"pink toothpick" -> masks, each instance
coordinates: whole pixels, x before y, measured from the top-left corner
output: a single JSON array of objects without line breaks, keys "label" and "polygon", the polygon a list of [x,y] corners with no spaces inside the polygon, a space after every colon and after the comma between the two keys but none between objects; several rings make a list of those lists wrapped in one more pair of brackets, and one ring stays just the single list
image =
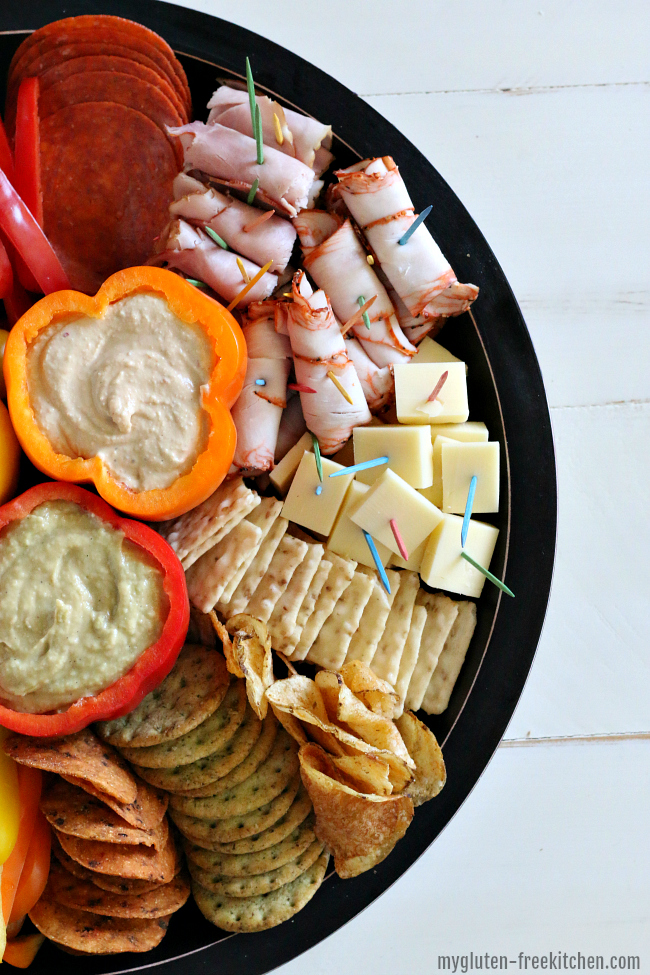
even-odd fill
[{"label": "pink toothpick", "polygon": [[405,561],[408,561],[409,555],[398,527],[395,519],[390,519],[389,523],[394,537],[400,552],[400,554]]},{"label": "pink toothpick", "polygon": [[443,387],[448,377],[448,371],[445,371],[441,376],[427,400],[427,402],[435,401]]}]

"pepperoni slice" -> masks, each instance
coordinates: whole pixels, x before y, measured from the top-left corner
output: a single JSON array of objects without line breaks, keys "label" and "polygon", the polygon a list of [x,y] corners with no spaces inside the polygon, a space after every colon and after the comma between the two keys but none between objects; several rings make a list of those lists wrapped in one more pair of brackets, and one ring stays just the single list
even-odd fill
[{"label": "pepperoni slice", "polygon": [[41,126],[42,173],[44,207],[44,230],[57,253],[75,289],[94,294],[105,278],[119,269],[144,263],[152,251],[154,241],[168,221],[168,207],[173,197],[172,183],[177,171],[175,154],[167,137],[151,119],[130,107],[112,102],[83,102],[63,108],[43,120]]}]

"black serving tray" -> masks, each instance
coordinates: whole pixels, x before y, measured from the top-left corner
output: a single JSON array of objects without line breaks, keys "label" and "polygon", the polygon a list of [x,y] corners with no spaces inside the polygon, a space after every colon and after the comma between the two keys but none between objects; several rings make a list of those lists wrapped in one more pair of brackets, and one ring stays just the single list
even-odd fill
[{"label": "black serving tray", "polygon": [[556,486],[553,441],[543,380],[527,328],[505,275],[472,217],[432,165],[401,133],[358,96],[308,62],[259,35],[222,20],[155,0],[29,0],[4,0],[0,6],[0,104],[4,104],[6,73],[12,54],[27,33],[55,19],[86,13],[109,13],[136,20],[161,34],[173,47],[187,71],[197,118],[206,118],[205,106],[220,77],[242,80],[246,55],[250,57],[257,87],[284,103],[333,124],[336,162],[344,166],[366,156],[393,155],[403,173],[417,211],[434,203],[427,223],[460,279],[480,285],[480,294],[471,313],[449,321],[439,341],[469,364],[470,418],[483,419],[502,450],[501,512],[493,519],[501,531],[491,568],[517,593],[512,600],[487,583],[478,604],[478,627],[446,713],[425,719],[443,745],[449,780],[439,797],[416,810],[413,824],[388,858],[375,869],[348,881],[331,874],[310,903],[293,920],[263,933],[230,936],[207,923],[191,901],[171,921],[169,932],[159,947],[148,953],[89,958],[69,957],[47,943],[30,969],[31,975],[105,975],[147,970],[163,975],[197,975],[203,973],[262,975],[312,947],[354,917],[399,878],[436,838],[472,790],[501,739],[521,693],[536,650],[550,593],[556,535]]}]

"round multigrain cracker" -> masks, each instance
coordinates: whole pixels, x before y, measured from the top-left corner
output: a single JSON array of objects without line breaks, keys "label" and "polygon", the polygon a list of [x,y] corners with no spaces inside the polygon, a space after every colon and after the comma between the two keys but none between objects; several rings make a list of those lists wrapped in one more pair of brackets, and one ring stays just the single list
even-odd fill
[{"label": "round multigrain cracker", "polygon": [[[134,766],[139,775],[153,785],[163,788],[171,793],[194,794],[187,789],[197,790],[201,796],[206,788],[211,796],[215,790],[208,787],[220,780],[229,778],[243,766],[246,771],[242,778],[247,778],[267,756],[272,746],[276,732],[276,724],[272,722],[267,724],[268,718],[261,723],[249,705],[246,710],[242,723],[233,737],[223,749],[196,762],[167,769],[149,769],[138,766]],[[249,747],[252,739],[253,745]]]},{"label": "round multigrain cracker", "polygon": [[254,773],[236,786],[213,797],[199,798],[175,796],[171,797],[170,803],[173,808],[197,818],[224,818],[243,815],[272,801],[294,777],[299,767],[296,743],[284,730],[280,729],[270,754]]},{"label": "round multigrain cracker", "polygon": [[172,670],[156,689],[146,696],[137,708],[121,718],[95,725],[98,734],[106,741],[118,747],[144,747],[151,746],[180,737],[200,724],[216,710],[222,702],[228,688],[229,678],[223,656],[217,651],[196,645],[187,645],[182,649]]},{"label": "round multigrain cracker", "polygon": [[106,917],[58,904],[49,896],[47,889],[29,913],[30,918],[38,930],[50,940],[60,945],[91,954],[113,954],[125,952],[146,952],[159,944],[168,929],[169,917],[151,919]]},{"label": "round multigrain cracker", "polygon": [[123,757],[137,766],[149,768],[171,768],[191,763],[226,747],[233,737],[243,721],[247,704],[245,681],[237,680],[231,684],[220,706],[198,726],[180,737],[149,747],[128,747],[120,749]]},{"label": "round multigrain cracker", "polygon": [[[190,790],[185,790],[180,794],[186,797],[194,797],[198,798],[220,794],[244,781],[257,770],[260,764],[266,760],[274,744],[278,729],[278,723],[270,710],[261,725],[261,732],[253,747],[239,763],[213,781]],[[229,762],[219,762],[216,755],[209,757],[209,764],[203,771],[212,775],[217,771],[223,773]],[[255,718],[259,722],[254,712],[250,709]]]},{"label": "round multigrain cracker", "polygon": [[284,839],[265,850],[242,854],[227,854],[205,850],[186,840],[184,844],[187,859],[202,869],[218,873],[224,877],[246,877],[268,872],[284,865],[302,854],[316,839],[314,828],[314,816],[308,815],[306,819],[300,824]]},{"label": "round multigrain cracker", "polygon": [[188,899],[190,891],[189,879],[185,873],[180,873],[168,883],[156,887],[151,891],[140,894],[127,894],[104,891],[98,888],[93,882],[77,878],[69,874],[55,859],[51,866],[48,881],[54,900],[58,903],[75,909],[88,911],[105,916],[120,917],[152,918],[168,916],[181,908]]},{"label": "round multigrain cracker", "polygon": [[197,906],[207,920],[224,930],[234,932],[251,932],[264,930],[275,926],[289,919],[304,907],[313,896],[322,882],[326,872],[329,855],[323,852],[311,867],[290,883],[268,894],[246,898],[236,898],[210,892],[195,882],[192,883],[192,892]]},{"label": "round multigrain cracker", "polygon": [[257,834],[227,842],[219,842],[213,840],[186,838],[192,851],[201,849],[213,852],[235,855],[259,852],[270,848],[288,837],[294,828],[301,824],[312,811],[312,804],[304,785],[300,784],[298,791],[289,809],[278,821]]},{"label": "round multigrain cracker", "polygon": [[188,865],[193,880],[207,890],[232,897],[245,898],[267,894],[291,882],[311,867],[323,851],[323,843],[316,838],[309,847],[294,859],[268,872],[244,877],[225,877],[213,871],[205,870],[190,861]]},{"label": "round multigrain cracker", "polygon": [[300,785],[300,772],[294,778],[277,797],[269,803],[242,816],[234,816],[223,819],[202,819],[186,815],[173,809],[170,814],[183,835],[203,843],[222,842],[231,842],[239,838],[251,836],[261,832],[278,821],[288,811]]}]

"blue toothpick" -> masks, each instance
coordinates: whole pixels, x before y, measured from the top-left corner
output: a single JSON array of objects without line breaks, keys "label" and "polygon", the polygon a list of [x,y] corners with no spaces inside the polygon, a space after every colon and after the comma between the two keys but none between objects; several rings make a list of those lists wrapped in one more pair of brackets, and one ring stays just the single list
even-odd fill
[{"label": "blue toothpick", "polygon": [[423,222],[429,214],[433,208],[430,204],[414,221],[405,233],[399,240],[398,243],[402,245],[406,244],[410,238]]},{"label": "blue toothpick", "polygon": [[358,464],[347,467],[339,471],[334,472],[329,475],[329,477],[335,477],[353,473],[389,463],[389,456],[383,456],[374,459],[362,462]]},{"label": "blue toothpick", "polygon": [[[364,311],[362,314],[363,321],[367,329],[370,330],[371,326],[369,316],[367,311]],[[357,300],[360,307],[362,307],[365,303],[365,296],[359,296]]]},{"label": "blue toothpick", "polygon": [[460,555],[464,559],[487,578],[490,581],[506,594],[514,598],[515,594],[500,580],[494,575],[469,556],[465,551],[461,551]]},{"label": "blue toothpick", "polygon": [[477,476],[473,476],[470,482],[461,531],[461,548],[465,547],[472,511],[477,483]]},{"label": "blue toothpick", "polygon": [[256,385],[261,386],[265,386],[266,384],[266,380],[264,379],[256,379],[255,382]]},{"label": "blue toothpick", "polygon": [[322,493],[323,489],[322,484],[320,484],[316,487],[315,492],[315,494],[319,497]]},{"label": "blue toothpick", "polygon": [[219,246],[226,250],[229,250],[228,244],[211,228],[206,226],[205,231]]},{"label": "blue toothpick", "polygon": [[379,557],[374,541],[369,533],[364,529],[362,529],[364,535],[382,582],[388,594],[391,594],[390,584],[384,568]]},{"label": "blue toothpick", "polygon": [[250,206],[252,204],[255,198],[259,185],[260,179],[256,178],[251,186],[250,190],[247,197],[247,202]]}]

